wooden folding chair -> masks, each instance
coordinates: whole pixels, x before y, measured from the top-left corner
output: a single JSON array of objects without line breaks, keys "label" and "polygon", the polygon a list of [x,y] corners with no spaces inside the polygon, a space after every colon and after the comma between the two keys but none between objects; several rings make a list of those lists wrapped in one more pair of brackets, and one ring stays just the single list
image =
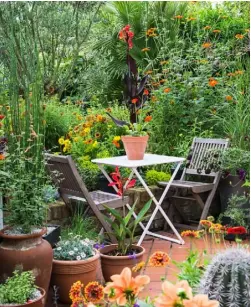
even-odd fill
[{"label": "wooden folding chair", "polygon": [[[190,162],[185,169],[184,169],[180,180],[174,180],[171,186],[175,188],[175,194],[170,198],[173,200],[172,204],[173,206],[176,200],[183,204],[188,203],[193,203],[199,205],[201,214],[200,216],[200,220],[207,218],[210,207],[220,180],[221,175],[219,171],[215,172],[205,173],[206,169],[210,168],[210,161],[215,152],[225,150],[228,146],[229,141],[226,139],[214,139],[194,138],[193,141],[190,152],[191,156]],[[200,176],[212,177],[211,183],[207,183],[187,180],[187,175],[193,175],[193,177]],[[177,227],[190,229],[201,229],[200,225],[196,227],[190,225],[178,224],[173,223]],[[175,207],[185,221],[195,223],[195,221],[191,220],[189,221],[185,215],[177,205]],[[202,199],[201,194],[207,192],[208,194],[205,203]],[[192,197],[182,194],[185,188],[192,196]],[[159,182],[158,185],[161,186],[166,186],[168,182]],[[201,173],[197,172],[201,168]]]},{"label": "wooden folding chair", "polygon": [[84,183],[71,156],[53,155],[49,154],[45,154],[46,162],[46,166],[49,172],[54,183],[58,185],[60,194],[65,203],[68,205],[70,202],[72,200],[84,202],[88,204],[88,209],[90,208],[96,216],[105,230],[108,234],[112,242],[116,243],[114,237],[109,235],[112,233],[111,228],[105,220],[101,211],[105,209],[103,206],[104,205],[108,206],[112,208],[122,208],[128,201],[128,197],[124,197],[123,201],[121,197],[115,194],[99,191],[89,192]]}]

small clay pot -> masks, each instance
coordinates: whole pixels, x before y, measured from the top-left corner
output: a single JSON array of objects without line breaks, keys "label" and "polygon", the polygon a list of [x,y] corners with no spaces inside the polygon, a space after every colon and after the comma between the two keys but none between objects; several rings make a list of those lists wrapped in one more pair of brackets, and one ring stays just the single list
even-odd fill
[{"label": "small clay pot", "polygon": [[140,160],[144,159],[144,155],[146,150],[147,144],[149,137],[148,135],[144,136],[122,136],[121,139],[123,143],[126,153],[128,160]]},{"label": "small clay pot", "polygon": [[[12,306],[16,307],[44,307],[46,302],[46,293],[44,289],[40,288],[38,288],[40,291],[42,295],[41,297],[33,301],[29,302],[25,304],[16,305],[16,304]],[[12,305],[11,304],[1,305],[0,303],[0,307],[11,307]]]},{"label": "small clay pot", "polygon": [[70,304],[72,303],[69,297],[69,292],[71,287],[75,282],[80,281],[85,285],[92,281],[96,281],[96,278],[99,261],[100,255],[98,251],[96,251],[96,255],[92,257],[85,260],[79,260],[69,261],[57,260],[53,259],[53,264],[51,282],[51,286],[58,286],[59,301],[66,304]]},{"label": "small clay pot", "polygon": [[49,284],[51,273],[52,268],[53,252],[50,244],[46,241],[41,238],[46,232],[46,228],[42,228],[40,232],[30,234],[12,235],[6,234],[4,230],[10,229],[10,227],[4,227],[0,232],[0,236],[2,239],[0,246],[0,263],[5,265],[0,265],[0,282],[4,282],[8,277],[12,276],[14,270],[19,268],[22,270],[27,271],[31,270],[35,277],[35,284],[39,287],[43,288],[47,294],[48,292]]},{"label": "small clay pot", "polygon": [[[120,274],[125,267],[127,267],[131,269],[137,264],[143,261],[143,256],[145,252],[145,250],[142,246],[132,245],[133,249],[137,251],[137,252],[134,257],[130,256],[112,256],[108,255],[108,254],[117,249],[118,244],[112,244],[104,247],[100,249],[101,264],[102,272],[105,281],[107,282],[111,281],[110,277],[116,274]],[[132,276],[135,277],[140,274],[136,272],[132,272]]]}]

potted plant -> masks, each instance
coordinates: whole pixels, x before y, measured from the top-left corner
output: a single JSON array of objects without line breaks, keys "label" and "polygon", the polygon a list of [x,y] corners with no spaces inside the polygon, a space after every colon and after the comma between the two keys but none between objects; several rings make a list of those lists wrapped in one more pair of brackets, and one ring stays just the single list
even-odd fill
[{"label": "potted plant", "polygon": [[71,303],[69,296],[69,292],[72,284],[78,280],[85,284],[86,284],[96,279],[96,277],[99,261],[100,256],[98,251],[93,247],[93,243],[88,239],[81,239],[79,235],[68,239],[59,241],[56,248],[54,250],[53,269],[52,267],[51,285],[58,287],[59,301],[66,304]]},{"label": "potted plant", "polygon": [[[151,205],[152,200],[149,200],[137,215],[137,218],[133,218],[133,212],[135,211],[137,200],[127,214],[124,216],[115,209],[104,206],[111,217],[104,216],[105,220],[110,224],[112,230],[112,234],[116,239],[118,243],[114,244],[107,245],[103,247],[99,250],[101,259],[101,265],[103,276],[106,281],[110,281],[110,276],[120,273],[124,267],[132,268],[143,260],[143,256],[146,250],[141,246],[134,245],[135,233],[136,228],[139,223],[143,220]],[[133,275],[137,275],[136,271]],[[131,217],[133,220],[131,222]]]},{"label": "potted plant", "polygon": [[31,271],[23,271],[25,272],[14,271],[12,276],[7,279],[3,284],[0,284],[0,307],[9,306],[21,306],[42,307],[45,305],[45,295],[46,293],[44,289],[35,286],[35,277]]},{"label": "potted plant", "polygon": [[124,145],[127,156],[129,160],[139,160],[143,159],[149,137],[147,133],[146,126],[151,120],[151,110],[147,102],[149,94],[146,84],[148,79],[147,75],[140,79],[138,73],[136,62],[130,53],[130,51],[133,47],[133,41],[134,33],[130,30],[131,26],[127,24],[119,33],[119,39],[126,43],[127,48],[126,51],[126,59],[128,70],[124,78],[125,89],[124,94],[124,101],[129,110],[130,118],[130,123],[115,118],[109,113],[107,113],[112,119],[116,125],[121,127],[125,126],[126,130],[126,135],[121,138]]}]

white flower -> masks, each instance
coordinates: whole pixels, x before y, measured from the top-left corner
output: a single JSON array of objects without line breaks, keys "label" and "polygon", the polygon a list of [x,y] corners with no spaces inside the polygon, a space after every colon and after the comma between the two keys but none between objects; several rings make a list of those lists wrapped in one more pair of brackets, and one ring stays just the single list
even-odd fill
[{"label": "white flower", "polygon": [[85,253],[81,253],[81,255],[82,259],[86,258],[86,254]]},{"label": "white flower", "polygon": [[55,249],[59,251],[63,249],[61,247],[57,247],[59,248],[57,248]]},{"label": "white flower", "polygon": [[84,246],[88,246],[88,245],[85,241],[81,241]]},{"label": "white flower", "polygon": [[79,256],[76,257],[77,260],[81,260],[81,257]]},{"label": "white flower", "polygon": [[74,253],[74,251],[70,251],[69,254],[70,255],[72,256]]},{"label": "white flower", "polygon": [[87,237],[85,240],[85,242],[90,243],[90,241]]},{"label": "white flower", "polygon": [[75,251],[77,252],[78,250],[79,249],[75,247],[74,250]]}]

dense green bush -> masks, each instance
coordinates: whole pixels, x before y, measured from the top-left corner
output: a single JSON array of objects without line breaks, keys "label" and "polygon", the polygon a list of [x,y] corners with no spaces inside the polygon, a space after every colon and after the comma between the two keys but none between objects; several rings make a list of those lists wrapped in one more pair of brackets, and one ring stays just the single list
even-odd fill
[{"label": "dense green bush", "polygon": [[167,173],[160,171],[152,170],[148,170],[145,175],[146,181],[148,185],[155,185],[160,181],[169,181],[171,177],[171,175]]}]

